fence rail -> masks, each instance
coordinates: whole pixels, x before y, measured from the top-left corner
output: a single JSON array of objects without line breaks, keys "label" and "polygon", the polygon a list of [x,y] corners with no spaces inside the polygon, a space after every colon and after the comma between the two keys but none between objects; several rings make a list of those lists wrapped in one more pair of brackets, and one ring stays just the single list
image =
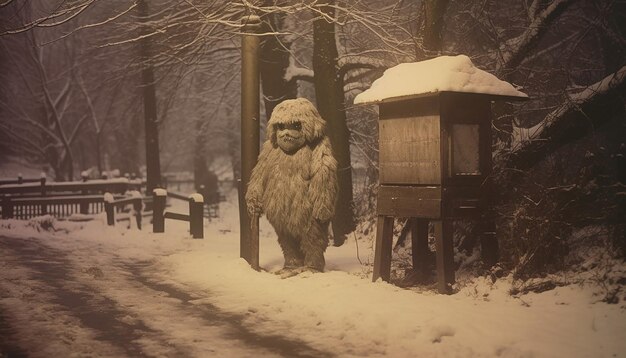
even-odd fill
[{"label": "fence rail", "polygon": [[74,195],[72,196],[36,197],[16,197],[6,196],[2,197],[1,206],[1,217],[4,219],[12,218],[21,219],[29,219],[36,216],[47,215],[51,215],[61,218],[68,217],[74,214],[96,214],[104,211],[104,201],[102,195]]},{"label": "fence rail", "polygon": [[106,193],[103,195],[104,207],[107,218],[107,225],[111,226],[115,225],[116,219],[115,215],[116,211],[122,209],[128,205],[132,205],[133,209],[131,213],[129,213],[129,221],[132,213],[136,220],[137,227],[140,231],[142,227],[143,205],[143,199],[141,195],[138,191],[134,192],[131,192],[131,196],[116,199],[111,193]]},{"label": "fence rail", "polygon": [[13,195],[38,194],[42,196],[57,195],[65,193],[102,193],[106,192],[117,193],[123,193],[129,190],[140,190],[142,185],[141,181],[131,181],[127,179],[113,179],[109,180],[96,180],[84,182],[60,182],[46,183],[44,179],[39,183],[8,184],[4,185],[0,185],[0,195]]},{"label": "fence rail", "polygon": [[[163,233],[165,229],[165,219],[171,219],[189,222],[189,230],[193,238],[203,239],[204,235],[203,223],[204,201],[203,196],[197,193],[187,196],[177,193],[169,192],[164,189],[154,189],[153,194],[153,233]],[[166,197],[182,200],[189,202],[189,214],[185,214],[165,211],[166,207]]]},{"label": "fence rail", "polygon": [[[98,214],[106,211],[107,207],[104,197],[104,193],[111,193],[115,202],[112,206],[114,211],[112,217],[117,212],[121,212],[128,204],[137,207],[137,197],[129,198],[121,195],[131,191],[140,191],[144,182],[140,179],[130,180],[126,178],[87,180],[80,182],[57,182],[47,183],[45,176],[37,179],[31,179],[18,177],[18,180],[0,180],[0,218],[5,219],[11,218],[22,219],[28,219],[43,215],[52,215],[58,218],[77,217],[77,214],[89,215]],[[163,207],[163,217],[159,220],[167,219],[190,221],[190,230],[194,237],[202,237],[202,218],[203,214],[209,219],[219,217],[219,202],[224,200],[223,195],[219,195],[219,200],[214,203],[207,203],[204,211],[202,200],[198,201],[190,200],[190,196],[171,191],[165,192],[167,197],[190,202],[190,213],[193,206],[194,216],[169,212],[165,213]],[[148,196],[142,199],[147,211],[152,209],[152,197]],[[148,213],[135,210],[140,216],[144,216]],[[118,216],[117,220],[123,219],[123,216]],[[138,216],[139,225],[142,219]]]},{"label": "fence rail", "polygon": [[124,178],[105,180],[97,180],[78,182],[60,182],[46,183],[46,178],[42,177],[36,182],[32,179],[22,179],[21,183],[16,183],[12,180],[4,180],[0,182],[0,218],[5,219],[11,218],[22,219],[29,219],[36,216],[47,215],[52,215],[58,218],[64,218],[78,214],[88,215],[102,213],[105,209],[103,193],[108,192],[115,194],[115,199],[124,198],[120,194],[133,190],[141,190],[142,180],[129,180]]},{"label": "fence rail", "polygon": [[23,178],[20,173],[20,175],[18,175],[16,179],[0,179],[0,185],[12,184],[16,184],[31,183],[45,181],[46,177],[44,173],[42,173],[42,175],[38,178]]}]

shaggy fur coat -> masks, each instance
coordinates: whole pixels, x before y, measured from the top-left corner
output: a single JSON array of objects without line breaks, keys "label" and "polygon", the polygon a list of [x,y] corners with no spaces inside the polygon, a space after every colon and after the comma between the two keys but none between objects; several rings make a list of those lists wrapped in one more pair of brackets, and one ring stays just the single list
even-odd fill
[{"label": "shaggy fur coat", "polygon": [[[325,133],[325,122],[314,107],[308,100],[301,98],[282,102],[274,110],[267,129],[267,137],[248,185],[246,196],[248,211],[252,214],[265,214],[275,230],[285,258],[285,269],[300,268],[322,271],[325,263],[323,255],[328,244],[328,223],[333,215],[338,188],[337,179],[337,163],[333,156],[330,142]],[[295,148],[288,150],[282,149],[280,141],[286,126],[290,128]]]}]

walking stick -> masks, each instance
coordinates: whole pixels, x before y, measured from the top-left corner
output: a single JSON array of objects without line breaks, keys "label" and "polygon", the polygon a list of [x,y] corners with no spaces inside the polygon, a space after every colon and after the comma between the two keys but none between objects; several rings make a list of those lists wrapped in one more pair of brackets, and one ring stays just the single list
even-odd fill
[{"label": "walking stick", "polygon": [[250,264],[253,269],[257,271],[261,270],[260,269],[259,262],[259,213],[253,213],[251,218],[250,229]]}]

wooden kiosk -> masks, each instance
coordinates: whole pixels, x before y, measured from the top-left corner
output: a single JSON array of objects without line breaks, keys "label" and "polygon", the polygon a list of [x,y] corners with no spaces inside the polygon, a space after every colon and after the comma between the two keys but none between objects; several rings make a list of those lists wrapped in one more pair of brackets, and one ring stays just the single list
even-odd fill
[{"label": "wooden kiosk", "polygon": [[[377,230],[373,279],[390,280],[393,225],[395,217],[413,217],[411,231],[413,268],[424,271],[428,244],[428,224],[432,221],[434,225],[438,289],[440,293],[451,293],[454,280],[453,220],[464,218],[476,219],[479,223],[477,233],[480,237],[483,259],[488,264],[496,263],[498,250],[494,221],[489,209],[489,177],[492,169],[491,130],[492,117],[491,101],[497,99],[527,99],[526,95],[514,89],[511,85],[475,68],[466,56],[445,57],[445,61],[459,62],[477,71],[474,79],[484,83],[485,78],[494,82],[488,93],[467,92],[461,91],[469,87],[459,86],[452,70],[442,66],[441,75],[434,84],[435,90],[419,91],[428,87],[421,83],[415,93],[388,95],[385,86],[394,86],[398,78],[410,81],[428,78],[397,75],[385,84],[385,77],[399,65],[387,71],[368,91],[379,91],[382,95],[357,97],[354,103],[379,103],[379,189],[377,201]],[[433,77],[432,67],[425,70]],[[439,57],[423,63],[438,61]]]}]

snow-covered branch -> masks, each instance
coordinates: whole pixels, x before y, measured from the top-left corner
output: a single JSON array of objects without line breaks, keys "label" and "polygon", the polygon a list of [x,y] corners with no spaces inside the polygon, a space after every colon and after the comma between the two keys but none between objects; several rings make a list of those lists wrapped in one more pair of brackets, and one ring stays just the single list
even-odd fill
[{"label": "snow-covered branch", "polygon": [[343,56],[338,59],[339,73],[342,77],[346,75],[349,71],[353,70],[362,69],[385,69],[393,66],[396,64],[386,60],[371,57],[351,55],[349,56]]},{"label": "snow-covered branch", "polygon": [[314,73],[312,69],[301,67],[296,66],[293,62],[285,70],[284,79],[287,81],[298,80],[302,80],[312,82],[314,77]]},{"label": "snow-covered branch", "polygon": [[577,93],[569,96],[566,102],[547,115],[540,123],[530,128],[520,128],[514,127],[514,142],[511,157],[507,160],[511,166],[519,168],[529,168],[561,146],[574,140],[612,119],[616,113],[624,112],[623,98],[626,87],[626,65],[617,71]]},{"label": "snow-covered branch", "polygon": [[[518,36],[508,40],[501,46],[498,60],[496,64],[496,72],[501,73],[507,69],[517,67],[529,53],[530,49],[537,45],[537,44],[547,29],[549,24],[559,17],[561,13],[567,9],[576,0],[553,0],[547,7],[536,15],[523,33]],[[537,11],[533,9],[532,12]]]}]

